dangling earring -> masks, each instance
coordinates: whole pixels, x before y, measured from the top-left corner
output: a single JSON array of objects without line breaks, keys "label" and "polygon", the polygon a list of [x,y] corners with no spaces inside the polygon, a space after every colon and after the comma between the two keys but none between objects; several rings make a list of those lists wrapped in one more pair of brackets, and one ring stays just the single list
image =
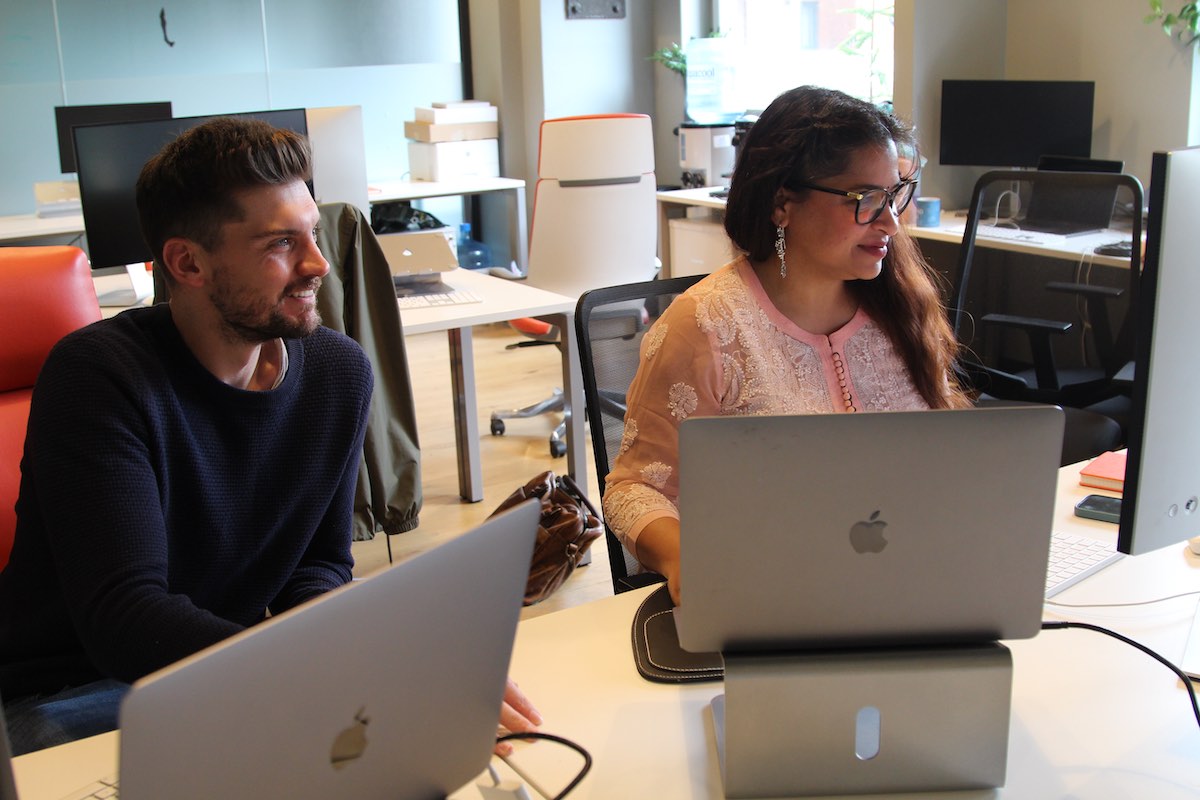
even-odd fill
[{"label": "dangling earring", "polygon": [[785,259],[786,244],[785,243],[785,230],[783,226],[777,226],[777,238],[775,242],[775,248],[780,264],[780,274],[781,278],[786,278],[787,270],[787,265]]}]

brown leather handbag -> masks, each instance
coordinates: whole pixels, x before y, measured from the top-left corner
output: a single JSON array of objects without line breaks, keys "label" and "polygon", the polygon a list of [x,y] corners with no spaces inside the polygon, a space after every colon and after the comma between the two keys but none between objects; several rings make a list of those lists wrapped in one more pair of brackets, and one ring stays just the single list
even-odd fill
[{"label": "brown leather handbag", "polygon": [[510,508],[530,498],[538,498],[541,504],[539,524],[523,603],[528,606],[545,600],[565,582],[593,542],[603,534],[603,527],[599,515],[584,494],[568,475],[556,476],[552,470],[540,474],[515,491],[497,507],[492,516]]}]

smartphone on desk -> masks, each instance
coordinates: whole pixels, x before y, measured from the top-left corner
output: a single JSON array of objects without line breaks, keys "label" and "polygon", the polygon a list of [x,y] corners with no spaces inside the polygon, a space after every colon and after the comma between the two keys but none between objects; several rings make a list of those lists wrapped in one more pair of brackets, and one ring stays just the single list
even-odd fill
[{"label": "smartphone on desk", "polygon": [[1075,505],[1075,515],[1080,517],[1114,523],[1118,523],[1120,518],[1121,498],[1092,494],[1086,496]]}]

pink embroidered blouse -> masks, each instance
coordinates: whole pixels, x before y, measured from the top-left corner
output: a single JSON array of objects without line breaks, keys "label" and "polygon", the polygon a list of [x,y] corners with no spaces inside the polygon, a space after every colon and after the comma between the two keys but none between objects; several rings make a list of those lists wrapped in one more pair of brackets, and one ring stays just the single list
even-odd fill
[{"label": "pink embroidered blouse", "polygon": [[632,553],[639,532],[655,518],[676,517],[678,432],[679,423],[691,416],[790,414],[928,409],[912,382],[908,370],[886,335],[861,308],[843,328],[827,336],[805,332],[774,307],[748,262],[743,257],[707,276],[675,300],[643,338],[639,369],[629,390],[623,440],[607,480],[602,510],[609,525]]}]

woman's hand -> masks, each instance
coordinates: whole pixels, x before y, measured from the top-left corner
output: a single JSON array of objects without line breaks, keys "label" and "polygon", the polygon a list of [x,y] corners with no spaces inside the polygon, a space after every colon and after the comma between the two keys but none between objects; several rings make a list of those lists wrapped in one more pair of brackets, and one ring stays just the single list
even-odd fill
[{"label": "woman's hand", "polygon": [[[502,732],[520,733],[535,731],[543,722],[542,716],[514,681],[510,677],[507,682],[499,719]],[[511,742],[503,742],[496,745],[494,751],[497,756],[506,756],[512,753],[513,749]]]}]

